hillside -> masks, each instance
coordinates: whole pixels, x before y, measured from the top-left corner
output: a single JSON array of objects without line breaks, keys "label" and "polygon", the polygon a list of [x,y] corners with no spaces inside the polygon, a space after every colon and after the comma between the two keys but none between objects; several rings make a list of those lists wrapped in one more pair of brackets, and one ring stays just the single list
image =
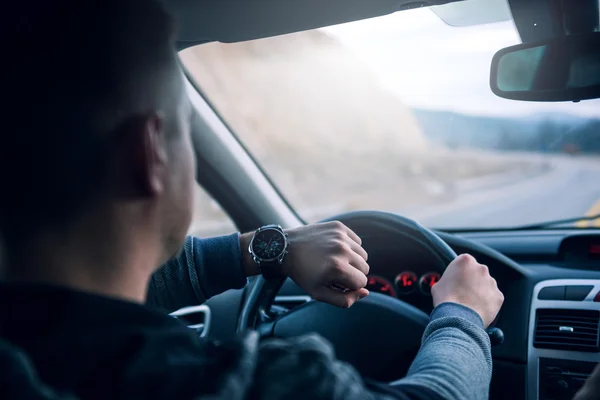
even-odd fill
[{"label": "hillside", "polygon": [[[359,62],[353,54],[336,41],[320,31],[307,31],[284,36],[233,44],[211,43],[189,49],[181,53],[182,60],[210,101],[274,179],[289,197],[305,199],[304,195],[319,188],[321,198],[327,202],[354,201],[350,198],[340,199],[340,188],[333,186],[324,187],[322,182],[334,182],[347,175],[353,176],[356,185],[368,189],[383,164],[397,170],[401,154],[417,154],[427,151],[428,144],[416,120],[410,110],[380,85],[376,76]],[[306,208],[313,202],[310,198],[299,205]],[[390,176],[389,185],[394,182]]]},{"label": "hillside", "polygon": [[[181,59],[205,95],[301,215],[312,221],[345,211],[357,209],[397,210],[405,205],[424,204],[446,201],[454,195],[454,183],[461,179],[532,168],[532,163],[527,160],[516,160],[468,151],[448,151],[432,143],[414,112],[383,86],[376,75],[361,62],[354,53],[321,31],[309,31],[289,35],[235,44],[210,43],[187,49],[181,53]],[[195,227],[204,227],[225,218],[204,195],[198,198]],[[203,228],[207,235],[220,232]]]},{"label": "hillside", "polygon": [[[210,43],[182,52],[182,59],[209,98],[236,132],[246,140],[257,144],[251,146],[256,149],[267,148],[259,144],[267,141],[279,146],[285,157],[293,157],[301,151],[327,151],[333,147],[345,154],[356,151],[355,147],[347,144],[357,141],[364,142],[359,152],[379,152],[385,148],[418,150],[426,148],[426,142],[414,117],[407,107],[380,86],[376,78],[352,54],[321,31],[310,31],[244,43],[230,44]],[[260,158],[272,154],[256,154]]]}]

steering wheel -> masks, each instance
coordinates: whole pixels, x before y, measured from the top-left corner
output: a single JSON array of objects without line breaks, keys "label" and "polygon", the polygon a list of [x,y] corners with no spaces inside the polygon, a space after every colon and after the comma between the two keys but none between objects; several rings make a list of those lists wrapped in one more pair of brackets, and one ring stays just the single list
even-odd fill
[{"label": "steering wheel", "polygon": [[[429,321],[429,316],[419,309],[403,301],[374,292],[346,310],[314,300],[294,309],[274,320],[270,320],[268,310],[281,286],[283,281],[271,282],[258,277],[250,288],[241,310],[238,322],[238,332],[255,328],[264,337],[291,337],[315,331],[332,343],[339,358],[352,364],[364,377],[382,380],[393,380],[405,375],[420,346],[422,334]],[[433,232],[412,220],[395,214],[377,211],[357,211],[338,215],[325,221],[340,221],[358,234],[376,229],[404,239],[432,254],[436,260],[436,269],[441,273],[456,256],[455,252]]]}]

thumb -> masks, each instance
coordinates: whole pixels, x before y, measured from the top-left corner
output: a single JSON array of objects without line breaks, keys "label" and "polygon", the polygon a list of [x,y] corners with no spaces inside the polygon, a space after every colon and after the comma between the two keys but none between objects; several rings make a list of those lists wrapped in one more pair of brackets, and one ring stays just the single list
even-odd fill
[{"label": "thumb", "polygon": [[356,301],[369,295],[369,291],[367,289],[363,288],[355,291],[351,291],[344,293],[340,291],[328,288],[323,288],[315,299],[319,301],[323,302],[339,307],[344,308],[348,308],[352,306]]}]

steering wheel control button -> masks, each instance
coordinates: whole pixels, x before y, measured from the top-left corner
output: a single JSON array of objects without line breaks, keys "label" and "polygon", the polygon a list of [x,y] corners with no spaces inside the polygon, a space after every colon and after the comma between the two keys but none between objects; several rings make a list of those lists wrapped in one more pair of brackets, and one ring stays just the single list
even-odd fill
[{"label": "steering wheel control button", "polygon": [[541,290],[538,295],[538,300],[565,300],[565,296],[566,288],[565,286],[549,286],[551,287],[546,287]]},{"label": "steering wheel control button", "polygon": [[427,295],[431,295],[431,290],[434,285],[439,281],[441,276],[437,273],[432,272],[424,275],[420,278],[419,283],[419,287],[422,293]]},{"label": "steering wheel control button", "polygon": [[408,295],[413,293],[417,290],[418,280],[417,275],[410,271],[404,271],[397,276],[395,280],[395,284],[399,295]]},{"label": "steering wheel control button", "polygon": [[565,299],[568,301],[583,301],[595,286],[591,285],[587,286],[566,286]]},{"label": "steering wheel control button", "polygon": [[496,327],[486,329],[489,336],[490,340],[492,346],[501,345],[504,341],[504,333],[501,329]]}]

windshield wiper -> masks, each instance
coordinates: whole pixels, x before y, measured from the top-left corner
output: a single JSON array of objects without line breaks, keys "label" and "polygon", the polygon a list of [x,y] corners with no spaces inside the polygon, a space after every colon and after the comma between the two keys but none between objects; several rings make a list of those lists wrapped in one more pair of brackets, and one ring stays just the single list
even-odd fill
[{"label": "windshield wiper", "polygon": [[587,221],[592,221],[600,218],[600,214],[594,214],[596,215],[583,216],[564,219],[554,220],[533,224],[520,226],[514,228],[510,228],[510,230],[531,230],[542,229],[552,227],[558,225],[570,224]]}]

